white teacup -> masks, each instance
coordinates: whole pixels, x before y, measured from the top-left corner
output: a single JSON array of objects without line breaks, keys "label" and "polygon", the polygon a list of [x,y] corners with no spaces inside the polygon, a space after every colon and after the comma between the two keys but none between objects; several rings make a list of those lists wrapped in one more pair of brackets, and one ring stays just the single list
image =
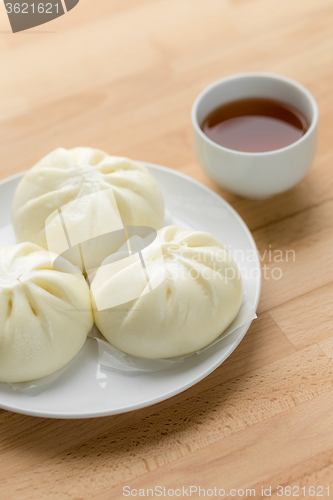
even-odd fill
[{"label": "white teacup", "polygon": [[[317,138],[318,108],[315,99],[307,89],[297,82],[282,76],[266,73],[244,73],[227,77],[212,84],[201,92],[194,103],[192,110],[192,121],[196,156],[201,166],[210,178],[222,187],[243,197],[255,199],[261,199],[269,197],[289,189],[302,179],[310,167],[315,154]],[[265,152],[254,153],[237,151],[222,146],[209,139],[201,129],[201,125],[204,120],[213,110],[226,103],[252,97],[266,98],[284,102],[297,108],[305,117],[310,125],[307,132],[295,142],[283,148]]]}]

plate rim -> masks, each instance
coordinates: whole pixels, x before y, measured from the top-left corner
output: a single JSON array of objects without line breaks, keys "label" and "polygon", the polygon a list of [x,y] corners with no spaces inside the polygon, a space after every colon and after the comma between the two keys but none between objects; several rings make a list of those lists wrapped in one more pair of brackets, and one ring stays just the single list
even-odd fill
[{"label": "plate rim", "polygon": [[[0,408],[9,411],[25,415],[43,418],[64,419],[74,419],[97,418],[126,413],[148,407],[152,406],[180,394],[201,381],[218,368],[232,353],[238,346],[245,336],[253,320],[251,320],[242,327],[243,331],[229,347],[223,356],[205,370],[183,385],[172,390],[165,394],[147,401],[125,406],[116,410],[105,410],[74,413],[39,411],[17,407],[6,404],[0,403]],[[257,247],[254,239],[248,227],[242,218],[234,208],[221,196],[197,180],[183,173],[171,168],[144,161],[135,161],[153,170],[159,170],[168,174],[180,177],[202,189],[228,209],[238,221],[243,230],[249,239],[251,244],[256,251],[256,258],[255,263],[259,273],[257,280],[256,294],[252,306],[256,313],[260,298],[262,282],[262,278],[261,267]],[[23,177],[29,170],[26,170],[0,180],[0,187],[7,183]]]}]

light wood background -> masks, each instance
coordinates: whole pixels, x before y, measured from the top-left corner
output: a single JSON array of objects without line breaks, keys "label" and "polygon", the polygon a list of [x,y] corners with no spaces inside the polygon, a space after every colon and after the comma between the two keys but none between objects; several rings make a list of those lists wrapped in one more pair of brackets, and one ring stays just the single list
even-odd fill
[{"label": "light wood background", "polygon": [[[224,364],[202,382],[178,396],[157,405],[127,414],[94,420],[63,421],[32,418],[0,410],[0,498],[5,500],[88,499],[108,500],[122,498],[122,487],[151,488],[158,484],[167,488],[194,485],[204,488],[256,488],[257,498],[261,498],[261,486],[272,487],[272,498],[279,499],[277,486],[330,486],[333,496],[333,310],[332,306],[333,278],[333,0],[82,0],[70,13],[48,24],[13,36],[4,9],[0,4],[0,179],[28,168],[54,148],[91,145],[115,154],[165,165],[194,177],[220,194],[239,212],[251,230],[262,256],[266,250],[295,250],[296,262],[269,263],[267,254],[263,261],[270,269],[279,265],[283,272],[282,280],[264,279],[258,317],[239,347]],[[217,188],[198,167],[192,148],[190,110],[195,97],[207,84],[226,75],[249,70],[277,72],[300,81],[316,96],[320,111],[319,144],[315,163],[304,180],[291,191],[265,201],[246,201]],[[314,498],[309,494],[299,490],[300,498]]]}]

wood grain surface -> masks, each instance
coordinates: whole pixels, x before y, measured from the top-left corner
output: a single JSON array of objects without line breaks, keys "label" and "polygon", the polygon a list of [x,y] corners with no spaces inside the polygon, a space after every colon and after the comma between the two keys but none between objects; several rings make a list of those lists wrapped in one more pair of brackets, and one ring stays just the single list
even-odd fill
[{"label": "wood grain surface", "polygon": [[[0,498],[5,500],[86,499],[110,500],[124,498],[124,485],[137,490],[161,486],[167,489],[195,486],[205,489],[223,488],[230,497],[247,498],[240,489],[255,488],[257,498],[262,498],[262,486],[270,498],[288,498],[288,489],[280,497],[281,487],[289,486],[302,498],[328,498],[327,487],[333,497],[333,310],[332,306],[333,284],[333,4],[331,0],[81,0],[74,10],[48,24],[13,35],[2,3],[0,10],[0,179],[26,169],[56,147],[94,146],[115,154],[164,165],[193,177],[222,195],[240,213],[252,232],[268,274],[263,283],[258,317],[242,342],[228,360],[203,381],[178,396],[151,407],[122,415],[89,420],[68,421],[34,418],[0,410]],[[265,71],[281,73],[304,84],[318,100],[320,115],[318,151],[313,166],[303,181],[289,191],[265,201],[247,201],[218,188],[204,175],[196,161],[192,146],[190,110],[195,97],[208,84],[222,77],[241,71]],[[282,251],[283,262],[272,261],[269,252]],[[274,267],[281,268],[282,279],[273,279]],[[286,251],[294,251],[294,257],[286,260]],[[203,498],[197,491],[191,498]]]}]

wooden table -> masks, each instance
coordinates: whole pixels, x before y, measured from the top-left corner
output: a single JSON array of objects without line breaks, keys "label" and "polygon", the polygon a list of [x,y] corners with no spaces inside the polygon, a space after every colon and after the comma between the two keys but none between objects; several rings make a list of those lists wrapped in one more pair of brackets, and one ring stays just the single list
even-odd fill
[{"label": "wooden table", "polygon": [[[164,165],[194,177],[220,194],[240,213],[252,232],[267,270],[263,285],[258,317],[243,341],[227,361],[202,382],[170,400],[142,410],[114,417],[71,421],[41,419],[0,411],[0,499],[69,499],[120,499],[128,489],[153,488],[159,485],[168,489],[195,486],[205,489],[223,488],[229,496],[242,497],[238,489],[255,488],[257,498],[262,498],[262,486],[275,500],[287,485],[302,498],[314,498],[313,492],[333,495],[333,310],[332,306],[333,282],[333,0],[82,0],[74,10],[52,22],[24,33],[12,34],[3,6],[0,10],[0,179],[28,168],[54,148],[92,145],[112,153]],[[315,163],[304,180],[290,191],[265,201],[246,201],[216,187],[199,168],[192,147],[190,109],[197,94],[210,82],[233,73],[251,70],[277,72],[297,80],[308,87],[318,101],[320,112],[319,143]],[[272,262],[268,251],[282,250],[283,262]],[[282,270],[282,279],[273,279],[275,266]],[[286,259],[286,250],[294,250],[295,258]],[[288,489],[280,496],[287,499]],[[200,496],[192,490],[192,499]]]}]

